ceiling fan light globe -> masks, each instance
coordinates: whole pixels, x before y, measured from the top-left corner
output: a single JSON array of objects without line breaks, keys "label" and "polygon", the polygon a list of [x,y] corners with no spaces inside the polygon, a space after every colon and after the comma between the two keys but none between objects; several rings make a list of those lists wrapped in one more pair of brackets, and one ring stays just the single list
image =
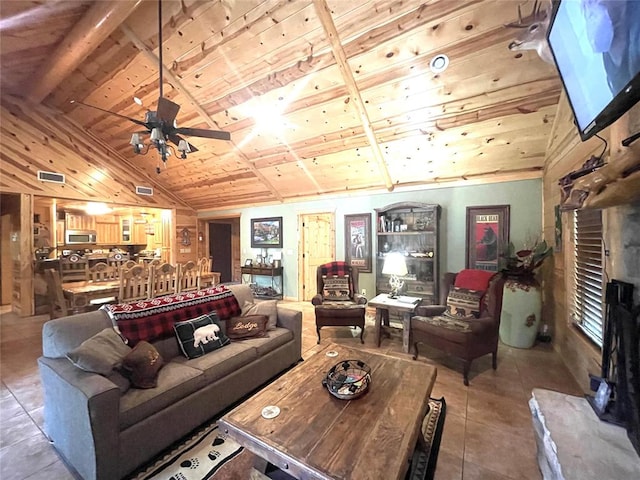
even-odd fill
[{"label": "ceiling fan light globe", "polygon": [[[191,153],[191,150],[189,144],[186,140],[182,139],[181,139],[178,144],[177,150],[183,153],[183,154],[190,153]],[[181,158],[186,158],[186,156],[185,156]]]},{"label": "ceiling fan light globe", "polygon": [[142,143],[140,140],[140,136],[138,133],[134,133],[131,137],[130,144],[134,146],[134,147]]},{"label": "ceiling fan light globe", "polygon": [[156,127],[151,130],[151,134],[150,138],[153,143],[156,144],[160,142],[164,143],[164,140],[163,135],[161,129]]}]

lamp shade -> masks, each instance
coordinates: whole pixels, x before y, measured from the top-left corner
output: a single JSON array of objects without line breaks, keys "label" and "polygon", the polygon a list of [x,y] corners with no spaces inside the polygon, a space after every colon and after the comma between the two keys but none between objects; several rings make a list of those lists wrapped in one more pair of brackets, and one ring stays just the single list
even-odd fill
[{"label": "lamp shade", "polygon": [[390,252],[385,258],[382,273],[388,275],[402,276],[407,275],[408,271],[404,255],[398,252]]}]

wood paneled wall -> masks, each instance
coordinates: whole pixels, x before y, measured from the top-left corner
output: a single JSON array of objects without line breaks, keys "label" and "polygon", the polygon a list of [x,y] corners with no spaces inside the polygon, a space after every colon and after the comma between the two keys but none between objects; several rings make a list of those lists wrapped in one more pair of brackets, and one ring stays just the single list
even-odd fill
[{"label": "wood paneled wall", "polygon": [[[0,133],[0,192],[25,193],[41,196],[104,202],[128,205],[162,208],[190,208],[172,193],[164,189],[151,177],[123,158],[110,147],[84,130],[63,114],[41,105],[34,105],[10,96],[3,96],[0,115],[2,122]],[[39,181],[36,174],[39,170],[62,173],[66,175],[66,184],[59,184]],[[154,196],[140,196],[135,193],[136,185],[154,187]]]},{"label": "wood paneled wall", "polygon": [[[562,213],[562,246],[542,268],[543,290],[543,321],[549,325],[555,347],[585,392],[589,391],[589,382],[588,373],[600,374],[601,351],[571,324],[570,313],[570,268],[573,261],[572,252],[571,224],[573,216],[573,211]],[[593,155],[600,155],[603,151],[604,144],[598,139],[594,137],[585,142],[581,141],[573,121],[571,109],[563,92],[556,116],[548,146],[543,178],[543,225],[545,238],[550,245],[554,245],[555,217],[555,206],[560,204],[560,187],[557,181],[568,173],[579,168]],[[619,244],[620,229],[607,227],[607,216],[613,210],[603,209],[603,223],[605,231],[604,241],[608,245]],[[611,138],[624,138],[620,128],[627,129],[627,115],[600,134],[611,145]],[[609,151],[605,152],[605,161],[615,162],[618,148],[611,148],[611,157],[608,159]]]},{"label": "wood paneled wall", "polygon": [[3,292],[7,281],[11,285],[10,290],[12,311],[22,316],[32,315],[34,310],[33,289],[33,267],[32,263],[33,233],[32,213],[33,209],[33,196],[27,194],[11,195],[1,194],[3,239],[2,246],[2,274]]},{"label": "wood paneled wall", "polygon": [[176,209],[176,223],[174,241],[176,256],[176,263],[185,263],[190,260],[195,261],[199,258],[199,248],[197,224],[197,216],[192,210]]}]

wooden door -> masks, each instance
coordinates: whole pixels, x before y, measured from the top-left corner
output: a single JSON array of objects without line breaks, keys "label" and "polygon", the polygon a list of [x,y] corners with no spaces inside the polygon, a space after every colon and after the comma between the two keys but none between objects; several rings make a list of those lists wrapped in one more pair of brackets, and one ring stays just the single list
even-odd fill
[{"label": "wooden door", "polygon": [[231,224],[225,223],[217,223],[211,222],[209,225],[209,251],[213,259],[212,271],[220,272],[220,280],[222,283],[232,281],[232,231]]},{"label": "wooden door", "polygon": [[335,260],[335,217],[332,212],[326,213],[300,214],[299,219],[300,240],[299,251],[303,254],[299,256],[299,298],[303,301],[310,301],[317,292],[316,278],[317,266]]}]

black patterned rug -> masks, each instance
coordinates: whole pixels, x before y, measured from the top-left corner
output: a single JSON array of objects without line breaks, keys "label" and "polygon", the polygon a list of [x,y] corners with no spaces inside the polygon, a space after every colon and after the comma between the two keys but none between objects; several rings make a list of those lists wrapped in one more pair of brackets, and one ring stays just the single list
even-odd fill
[{"label": "black patterned rug", "polygon": [[219,430],[217,424],[213,422],[196,431],[154,462],[129,478],[133,480],[164,480],[247,479],[254,462],[254,456],[234,441],[228,438]]},{"label": "black patterned rug", "polygon": [[[129,480],[244,480],[252,478],[265,478],[252,468],[255,461],[255,456],[233,440],[226,437],[218,428],[214,421],[193,433],[151,464],[135,473]],[[428,411],[422,423],[421,434],[413,455],[411,466],[404,480],[428,480],[433,479],[445,419],[446,405],[444,398],[438,399],[430,398]],[[294,478],[268,464],[265,476],[275,480],[289,480]]]},{"label": "black patterned rug", "polygon": [[429,480],[434,478],[438,454],[443,430],[446,411],[446,403],[444,397],[438,399],[430,398],[428,411],[423,421],[421,433],[422,437],[418,442],[414,451],[410,469],[406,476],[406,480]]}]

